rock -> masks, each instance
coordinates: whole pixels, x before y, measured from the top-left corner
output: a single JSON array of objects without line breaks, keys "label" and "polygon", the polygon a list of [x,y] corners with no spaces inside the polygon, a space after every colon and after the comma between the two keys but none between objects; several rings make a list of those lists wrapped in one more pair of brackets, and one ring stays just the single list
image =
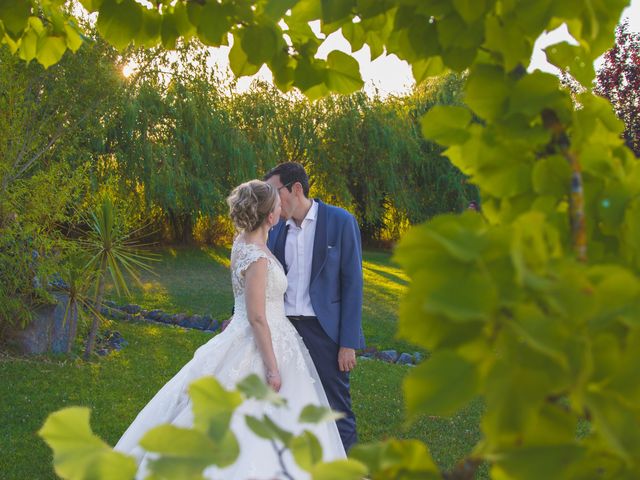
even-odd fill
[{"label": "rock", "polygon": [[181,326],[185,327],[187,322],[186,322],[188,318],[186,314],[182,313],[178,313],[178,314],[173,315],[171,323]]},{"label": "rock", "polygon": [[221,326],[220,322],[216,319],[212,319],[207,328],[207,330],[209,330],[215,332],[219,330]]},{"label": "rock", "polygon": [[149,311],[145,317],[155,321],[162,321],[161,318],[164,314],[165,315],[163,311],[161,310],[156,309],[156,310]]},{"label": "rock", "polygon": [[32,320],[23,330],[16,327],[8,327],[5,336],[7,343],[16,347],[21,353],[29,355],[48,353],[46,352],[60,353],[65,352],[69,334],[70,321],[65,321],[65,315],[68,296],[61,294],[54,294],[57,303],[40,307],[34,311]]},{"label": "rock", "polygon": [[109,316],[114,319],[119,320],[124,320],[127,318],[127,314],[124,312],[120,310],[116,309],[110,309]]},{"label": "rock", "polygon": [[365,352],[367,353],[363,353],[360,357],[367,359],[371,359],[375,358],[375,353],[373,352]]},{"label": "rock", "polygon": [[164,323],[171,324],[172,322],[172,315],[166,313],[162,313],[157,320],[158,321]]},{"label": "rock", "polygon": [[130,305],[126,305],[121,308],[124,312],[134,315],[139,314],[142,309],[143,308],[139,306],[134,304],[128,304]]},{"label": "rock", "polygon": [[382,360],[391,363],[395,363],[398,358],[398,353],[394,350],[386,350],[384,351],[378,352],[377,357]]},{"label": "rock", "polygon": [[406,353],[402,353],[397,360],[396,363],[402,365],[409,365],[413,364],[413,356],[410,354]]},{"label": "rock", "polygon": [[413,353],[414,363],[416,364],[420,363],[423,359],[424,358],[422,354],[419,352],[415,352]]},{"label": "rock", "polygon": [[373,360],[371,356],[362,355],[357,357],[358,360],[367,361]]},{"label": "rock", "polygon": [[190,327],[193,328],[203,330],[207,329],[210,324],[210,321],[205,319],[203,316],[197,315],[192,315],[189,320],[190,320]]}]

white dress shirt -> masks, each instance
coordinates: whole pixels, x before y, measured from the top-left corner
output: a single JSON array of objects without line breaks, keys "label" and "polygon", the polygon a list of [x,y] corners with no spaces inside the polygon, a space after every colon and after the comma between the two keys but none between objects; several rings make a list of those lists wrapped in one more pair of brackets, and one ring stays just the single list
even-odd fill
[{"label": "white dress shirt", "polygon": [[311,276],[311,270],[318,206],[318,202],[312,201],[312,205],[299,228],[293,219],[287,220],[288,232],[285,245],[285,259],[288,269],[287,273],[288,285],[285,295],[285,311],[286,315],[316,316],[312,306],[309,291]]}]

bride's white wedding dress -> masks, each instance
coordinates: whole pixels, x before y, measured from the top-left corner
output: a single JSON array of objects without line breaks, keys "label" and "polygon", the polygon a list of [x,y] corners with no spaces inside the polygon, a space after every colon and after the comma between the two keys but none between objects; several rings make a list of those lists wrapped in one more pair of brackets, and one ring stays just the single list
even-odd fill
[{"label": "bride's white wedding dress", "polygon": [[[204,473],[207,479],[265,479],[282,478],[282,469],[271,443],[256,436],[245,424],[244,414],[260,417],[265,413],[284,429],[296,434],[308,429],[317,436],[323,448],[323,459],[327,461],[346,457],[335,422],[331,421],[315,425],[297,423],[299,413],[306,404],[329,406],[318,375],[302,339],[285,315],[283,298],[287,287],[287,278],[278,260],[255,245],[236,239],[231,252],[231,269],[235,306],[233,319],[227,328],[198,349],[191,360],[164,386],[142,410],[115,446],[115,450],[136,456],[139,465],[138,478],[145,478],[148,457],[138,443],[147,431],[158,425],[165,423],[186,427],[192,427],[193,418],[187,390],[190,383],[204,376],[213,376],[226,388],[234,388],[236,383],[253,372],[265,379],[265,368],[248,320],[245,299],[244,271],[259,258],[268,258],[266,298],[266,313],[282,383],[279,394],[287,400],[288,407],[279,408],[258,401],[245,401],[235,412],[231,425],[240,445],[240,455],[234,464],[223,469],[208,467]],[[288,451],[284,458],[287,470],[295,479],[308,478],[307,474],[298,467]]]}]

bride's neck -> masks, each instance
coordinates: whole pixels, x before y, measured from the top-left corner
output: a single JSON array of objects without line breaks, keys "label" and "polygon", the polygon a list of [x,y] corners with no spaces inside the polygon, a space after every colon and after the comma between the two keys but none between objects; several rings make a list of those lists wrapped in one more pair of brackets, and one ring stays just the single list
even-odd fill
[{"label": "bride's neck", "polygon": [[251,232],[244,231],[243,236],[245,242],[257,244],[262,245],[266,245],[268,234],[268,228],[262,226]]}]

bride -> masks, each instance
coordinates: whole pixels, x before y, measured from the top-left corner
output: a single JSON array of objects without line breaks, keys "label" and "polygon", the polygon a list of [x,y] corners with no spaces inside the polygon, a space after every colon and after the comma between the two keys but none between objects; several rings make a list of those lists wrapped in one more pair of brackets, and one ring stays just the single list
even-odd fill
[{"label": "bride", "polygon": [[[271,419],[284,429],[296,434],[302,433],[303,427],[296,420],[303,407],[309,404],[330,407],[316,370],[302,339],[285,315],[283,298],[287,287],[287,279],[282,267],[266,246],[267,233],[280,219],[280,198],[275,187],[256,179],[237,186],[227,199],[231,218],[239,232],[231,251],[231,277],[235,302],[233,319],[227,328],[198,349],[191,360],[168,382],[142,410],[115,446],[115,450],[135,456],[139,465],[138,478],[145,478],[148,454],[137,444],[146,432],[157,425],[168,423],[183,427],[192,427],[193,419],[187,388],[191,382],[204,376],[213,376],[226,388],[234,388],[236,383],[252,373],[262,376],[270,387],[287,400],[288,408],[273,408],[257,402],[247,401],[236,410],[230,426],[240,443],[240,453],[236,463],[223,469],[212,466],[204,471],[205,478],[214,479],[280,478],[282,473],[277,456],[270,442],[260,438],[248,429],[244,421],[244,415],[262,416],[267,410]],[[324,462],[344,458],[345,453],[334,421],[313,425],[305,424],[303,428],[314,432],[322,446]],[[285,461],[287,471],[296,479],[309,477],[295,463],[288,452]]]}]

